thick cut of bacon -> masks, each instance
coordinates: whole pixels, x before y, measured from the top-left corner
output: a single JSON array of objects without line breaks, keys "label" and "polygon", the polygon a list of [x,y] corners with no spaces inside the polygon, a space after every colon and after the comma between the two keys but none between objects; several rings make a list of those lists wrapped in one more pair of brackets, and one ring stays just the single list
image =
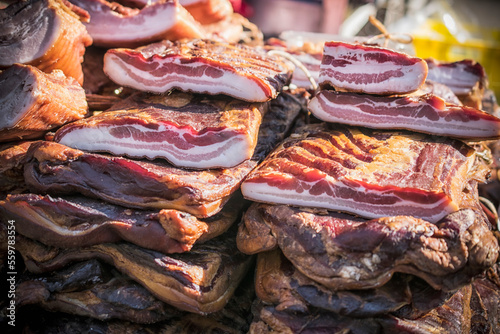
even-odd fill
[{"label": "thick cut of bacon", "polygon": [[500,119],[483,111],[470,107],[453,105],[434,95],[395,97],[376,96],[365,94],[338,92],[322,90],[309,102],[308,107],[312,114],[323,121],[362,126],[379,129],[404,129],[431,134],[447,136],[468,140],[483,140],[500,138]]},{"label": "thick cut of bacon", "polygon": [[407,54],[379,47],[331,41],[325,42],[322,62],[320,67],[319,84],[323,86],[330,85],[339,90],[383,95],[404,94],[415,91],[423,85],[426,79],[428,69],[427,64],[423,59],[412,57]]},{"label": "thick cut of bacon", "polygon": [[67,77],[58,69],[49,74],[43,72],[35,67],[28,65],[15,64],[0,73],[0,142],[40,137],[49,130],[69,122],[83,118],[88,111],[85,93],[81,86],[73,78]]},{"label": "thick cut of bacon", "polygon": [[257,137],[263,114],[265,113],[267,104],[251,103],[226,97],[211,97],[180,92],[175,92],[171,94],[155,95],[139,93],[114,106],[106,112],[67,125],[56,132],[54,141],[75,148],[87,151],[98,151],[138,158],[162,158],[179,167],[183,167],[203,169],[220,167],[224,168],[233,167],[252,157],[257,143]]},{"label": "thick cut of bacon", "polygon": [[331,123],[311,125],[302,129],[303,134],[293,136],[284,142],[272,153],[246,178],[241,187],[243,195],[248,199],[253,201],[315,207],[345,211],[371,218],[400,215],[410,215],[435,222],[451,212],[458,210],[462,199],[462,192],[474,170],[475,150],[463,143],[446,137],[433,137],[416,133],[394,132],[347,127]]},{"label": "thick cut of bacon", "polygon": [[126,7],[116,3],[105,0],[69,0],[73,3],[89,12],[91,19],[85,26],[92,37],[95,45],[105,47],[136,47],[165,39],[174,40],[185,38],[203,38],[205,34],[201,25],[175,0],[159,0],[140,9]]},{"label": "thick cut of bacon", "polygon": [[86,47],[92,44],[92,39],[80,20],[89,19],[80,15],[82,11],[77,14],[64,4],[64,0],[31,0],[29,1],[17,1],[0,11],[0,67],[7,67],[16,63],[21,63],[33,65],[45,72],[49,73],[56,69],[62,70],[66,75],[75,78],[81,85],[83,82],[83,74],[81,66]]},{"label": "thick cut of bacon", "polygon": [[147,211],[127,209],[101,201],[79,196],[56,198],[34,194],[19,194],[17,195],[8,195],[6,199],[0,202],[0,212],[16,221],[16,231],[21,234],[45,244],[60,247],[83,247],[108,242],[114,242],[125,240],[145,248],[156,250],[166,254],[189,251],[196,242],[204,242],[223,233],[239,218],[240,211],[247,203],[239,196],[234,196],[218,215],[201,220],[185,212],[174,210]]},{"label": "thick cut of bacon", "polygon": [[233,12],[233,8],[231,2],[228,0],[179,0],[179,2],[196,20],[202,24],[209,24],[217,22],[229,17]]},{"label": "thick cut of bacon", "polygon": [[0,145],[0,197],[2,197],[9,193],[14,194],[26,191],[26,187],[23,174],[25,159],[27,151],[33,142],[29,141],[25,141],[23,142],[11,143]]},{"label": "thick cut of bacon", "polygon": [[266,101],[276,97],[284,85],[290,81],[294,66],[278,57],[268,55],[262,50],[240,44],[232,44],[210,40],[193,40],[186,42],[176,42],[164,41],[136,49],[112,49],[107,51],[104,57],[104,71],[115,83],[144,91],[163,93],[175,88],[185,91],[191,91],[196,93],[223,94],[247,101],[258,102]]},{"label": "thick cut of bacon", "polygon": [[67,249],[51,248],[30,239],[20,236],[16,237],[16,248],[22,255],[28,270],[33,273],[40,273],[49,272],[60,269],[72,262],[93,259],[97,259],[111,264],[119,271],[143,286],[158,299],[181,310],[202,314],[207,314],[221,310],[226,305],[241,281],[245,276],[252,262],[252,258],[238,251],[234,241],[234,233],[231,232],[194,247],[191,251],[179,254],[166,255],[162,253],[145,249],[128,243],[107,243],[88,247]]},{"label": "thick cut of bacon", "polygon": [[[416,276],[424,280],[436,290],[453,291],[469,283],[477,276],[496,263],[500,250],[497,239],[491,231],[481,212],[474,209],[462,209],[447,216],[435,224],[409,216],[397,216],[368,220],[333,212],[313,212],[284,205],[253,205],[248,211],[257,210],[261,218],[261,225],[264,230],[269,230],[287,259],[304,275],[330,289],[337,290],[367,289],[380,287],[387,283],[395,273],[403,273]],[[256,235],[260,232],[248,228],[259,228],[255,225],[248,225],[243,230],[240,226],[239,234],[250,233]],[[237,241],[238,248],[246,253],[245,245]],[[246,226],[246,215],[242,221]]]},{"label": "thick cut of bacon", "polygon": [[455,62],[444,62],[433,59],[426,59],[428,66],[428,79],[448,86],[456,95],[461,96],[470,94],[476,89],[483,89],[487,84],[487,80],[485,70],[480,64],[473,60],[467,59]]},{"label": "thick cut of bacon", "polygon": [[256,162],[248,160],[237,166],[230,169],[219,169],[191,171],[174,167],[166,163],[132,160],[121,157],[113,157],[106,155],[86,153],[54,142],[41,141],[32,145],[28,152],[24,175],[29,188],[42,193],[63,194],[78,192],[84,195],[99,198],[112,203],[132,208],[172,209],[185,211],[198,217],[209,217],[219,212],[228,199],[238,188],[243,179],[255,166]]}]

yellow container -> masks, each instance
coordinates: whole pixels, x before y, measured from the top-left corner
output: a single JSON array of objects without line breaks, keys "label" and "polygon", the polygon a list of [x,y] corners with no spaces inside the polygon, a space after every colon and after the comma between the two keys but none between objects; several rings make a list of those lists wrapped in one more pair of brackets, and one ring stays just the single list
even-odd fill
[{"label": "yellow container", "polygon": [[457,40],[457,36],[452,34],[443,21],[432,19],[428,19],[422,27],[413,34],[416,55],[421,58],[427,58],[431,57],[437,60],[454,62],[466,59],[471,59],[480,63],[484,68],[489,80],[489,88],[493,90],[498,100],[500,101],[500,31],[496,30],[480,28],[476,26],[464,25],[464,27],[467,31],[467,38],[461,41]]}]

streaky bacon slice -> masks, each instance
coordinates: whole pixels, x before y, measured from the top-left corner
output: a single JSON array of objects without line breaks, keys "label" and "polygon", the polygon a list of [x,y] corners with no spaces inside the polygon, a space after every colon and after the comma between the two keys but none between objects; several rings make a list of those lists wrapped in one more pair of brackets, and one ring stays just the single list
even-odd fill
[{"label": "streaky bacon slice", "polygon": [[55,70],[51,73],[45,73],[35,67],[29,65],[15,64],[0,73],[0,142],[41,137],[47,131],[63,124],[83,118],[88,113],[88,107],[84,90],[75,79],[65,76],[61,70]]},{"label": "streaky bacon slice", "polygon": [[101,199],[111,203],[131,208],[173,209],[187,212],[198,217],[209,217],[217,213],[237,189],[246,175],[256,166],[257,162],[248,160],[237,166],[229,169],[213,169],[196,171],[177,168],[163,161],[150,161],[136,160],[99,154],[86,153],[55,142],[40,141],[31,145],[27,153],[24,175],[27,184],[32,191],[57,195],[73,193],[80,193],[87,196]]},{"label": "streaky bacon slice", "polygon": [[287,139],[256,168],[250,173],[242,184],[241,189],[244,196],[252,201],[315,207],[345,211],[371,218],[400,215],[409,215],[435,222],[451,212],[458,210],[462,199],[462,192],[472,174],[475,158],[474,149],[460,141],[445,137],[435,137],[417,133],[395,132],[348,127],[337,124],[317,124],[302,128],[303,133],[294,135]]},{"label": "streaky bacon slice", "polygon": [[83,74],[81,65],[86,47],[92,44],[92,39],[85,28],[81,21],[88,20],[88,14],[83,11],[70,8],[64,0],[31,0],[27,1],[16,1],[4,9],[0,11],[0,68],[10,66],[16,63],[30,64],[37,67],[43,71],[49,73],[56,69],[62,70],[66,76],[74,77],[81,85],[83,82]]},{"label": "streaky bacon slice", "polygon": [[110,204],[99,200],[78,196],[53,197],[27,193],[14,195],[9,193],[5,199],[0,201],[0,211],[4,216],[16,221],[16,232],[50,246],[68,248],[83,247],[108,242],[117,242],[123,240],[142,247],[162,252],[166,254],[190,251],[194,244],[209,240],[225,232],[240,216],[240,212],[247,204],[239,193],[231,198],[227,205],[217,214],[207,219],[199,219],[185,212],[169,209],[153,211],[149,210],[134,210]]},{"label": "streaky bacon slice", "polygon": [[239,44],[233,44],[211,40],[193,40],[186,42],[177,42],[163,41],[136,49],[112,49],[107,51],[104,57],[104,72],[117,84],[134,88],[143,91],[162,93],[175,88],[185,91],[210,94],[223,94],[247,101],[260,102],[267,101],[276,97],[285,84],[289,82],[294,68],[292,64],[278,57],[267,55],[264,50]]},{"label": "streaky bacon slice", "polygon": [[330,85],[339,90],[383,95],[404,94],[415,91],[423,85],[426,79],[428,69],[427,64],[423,59],[412,57],[407,54],[380,47],[333,41],[324,43],[323,57],[320,68],[319,83],[322,86]]},{"label": "streaky bacon slice", "polygon": [[483,111],[470,107],[453,105],[436,96],[432,95],[393,97],[378,96],[363,94],[322,90],[308,103],[308,108],[314,116],[324,121],[369,127],[379,129],[403,129],[470,140],[484,140],[500,138],[500,119]]},{"label": "streaky bacon slice", "polygon": [[54,140],[67,146],[87,151],[109,152],[115,155],[125,155],[133,158],[164,159],[179,167],[195,168],[200,169],[222,167],[233,167],[252,157],[257,143],[257,137],[262,118],[268,103],[252,103],[223,96],[210,96],[177,92],[171,94],[155,95],[144,93],[138,93],[115,105],[109,110],[98,115],[75,122],[63,127],[56,132]]},{"label": "streaky bacon slice", "polygon": [[176,0],[164,0],[156,1],[140,9],[127,7],[114,2],[110,2],[106,0],[69,0],[74,4],[89,12],[91,19],[85,26],[92,37],[95,45],[105,47],[136,47],[165,39],[174,40],[185,38],[203,38],[205,33],[200,23],[195,20]]}]

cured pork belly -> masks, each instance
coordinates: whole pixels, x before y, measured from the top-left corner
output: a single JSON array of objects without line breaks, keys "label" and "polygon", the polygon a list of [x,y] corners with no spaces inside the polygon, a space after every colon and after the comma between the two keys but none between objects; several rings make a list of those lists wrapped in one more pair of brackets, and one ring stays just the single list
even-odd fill
[{"label": "cured pork belly", "polygon": [[0,11],[0,67],[7,67],[17,63],[29,64],[37,67],[45,72],[50,73],[55,69],[62,70],[66,76],[75,78],[79,84],[83,84],[83,74],[81,66],[86,47],[92,44],[92,39],[80,20],[88,19],[88,17],[79,16],[83,11],[74,12],[61,0],[31,0],[27,1],[17,1]]},{"label": "cured pork belly", "polygon": [[160,301],[144,288],[129,278],[112,271],[112,269],[96,260],[89,260],[71,265],[58,271],[43,275],[36,275],[30,274],[22,277],[16,288],[16,307],[21,308],[30,305],[36,305],[53,312],[64,312],[98,319],[104,321],[112,319],[119,319],[141,323],[149,323],[173,319],[180,316],[182,312]]},{"label": "cured pork belly", "polygon": [[203,38],[205,34],[201,25],[175,0],[159,0],[147,5],[141,9],[126,7],[117,3],[104,0],[69,0],[74,4],[89,12],[91,19],[85,26],[92,37],[95,45],[105,47],[136,47],[165,39],[174,40],[185,38]]},{"label": "cured pork belly", "polygon": [[141,93],[132,96],[103,113],[67,125],[56,132],[54,141],[80,150],[108,152],[117,155],[125,155],[133,158],[164,159],[176,166],[202,169],[220,167],[224,168],[233,167],[252,157],[257,143],[257,137],[263,114],[266,110],[267,104],[250,103],[226,97],[214,97],[178,92],[172,94],[156,95]]},{"label": "cured pork belly", "polygon": [[234,196],[220,212],[212,217],[201,220],[185,212],[174,210],[147,211],[127,209],[101,201],[79,196],[70,196],[62,198],[56,198],[34,194],[20,194],[16,195],[8,195],[6,199],[0,202],[0,210],[7,217],[16,221],[16,232],[48,245],[59,247],[83,247],[108,242],[114,242],[125,240],[145,248],[156,250],[166,254],[189,251],[195,243],[207,241],[225,232],[240,216],[240,212],[247,203],[239,196]]},{"label": "cured pork belly", "polygon": [[194,18],[194,19],[203,24],[209,24],[217,22],[222,20],[232,15],[233,13],[233,8],[231,2],[228,0],[179,0],[179,2]]},{"label": "cured pork belly", "polygon": [[84,91],[74,78],[67,77],[59,70],[55,70],[49,75],[30,65],[15,64],[0,73],[0,142],[42,137],[41,136],[49,130],[69,122],[83,118],[88,112],[88,108]]},{"label": "cured pork belly", "polygon": [[104,57],[104,71],[115,83],[143,91],[162,93],[175,88],[196,93],[204,93],[213,95],[224,94],[243,100],[254,102],[261,102],[276,98],[283,86],[289,82],[293,71],[293,65],[278,57],[267,55],[265,51],[240,44],[232,44],[210,40],[194,40],[186,42],[176,42],[164,41],[136,49],[112,49],[107,51]]},{"label": "cured pork belly", "polygon": [[[498,242],[481,212],[473,209],[464,209],[450,214],[435,224],[409,216],[398,216],[367,220],[339,213],[329,212],[316,213],[284,205],[273,205],[253,204],[247,212],[239,229],[237,245],[242,252],[249,254],[257,250],[260,234],[267,238],[273,238],[287,259],[304,275],[330,289],[337,290],[367,289],[380,287],[387,283],[395,273],[404,273],[416,276],[424,280],[436,290],[453,291],[471,282],[474,277],[482,273],[496,262],[499,254]],[[259,226],[254,218],[248,225],[246,215],[261,217]]]},{"label": "cured pork belly", "polygon": [[465,105],[476,108],[482,109],[482,99],[484,91],[488,85],[487,77],[483,67],[475,61],[469,59],[453,62],[438,61],[434,59],[426,59],[428,66],[428,79],[448,86],[453,92]]},{"label": "cured pork belly", "polygon": [[384,314],[395,311],[411,303],[411,295],[408,276],[396,276],[378,289],[352,290],[333,291],[315,282],[298,271],[283,255],[279,249],[268,252],[260,253],[257,258],[255,277],[256,295],[263,303],[276,305],[279,310],[300,311],[305,312],[309,309],[316,307],[343,315],[355,317],[366,317]]},{"label": "cured pork belly", "polygon": [[413,92],[420,88],[426,80],[428,68],[427,63],[422,59],[388,49],[379,47],[331,41],[324,44],[323,56],[319,76],[319,85],[324,86],[330,85],[339,90],[381,95],[404,94]]},{"label": "cured pork belly", "polygon": [[43,273],[60,269],[72,262],[93,259],[97,259],[111,264],[119,271],[143,286],[158,299],[181,310],[202,314],[207,314],[221,310],[226,305],[241,281],[245,276],[253,259],[239,252],[234,241],[234,233],[229,233],[195,247],[190,251],[185,253],[166,255],[162,253],[144,249],[128,243],[108,243],[88,247],[65,249],[51,248],[30,239],[20,236],[16,237],[16,248],[22,255],[27,269],[33,273]]},{"label": "cured pork belly", "polygon": [[249,160],[233,168],[191,171],[174,167],[168,163],[133,160],[122,157],[114,157],[106,155],[86,153],[54,142],[41,141],[31,146],[27,154],[27,162],[24,175],[29,188],[36,192],[55,194],[65,194],[77,192],[87,196],[100,198],[108,202],[132,208],[173,209],[187,212],[198,217],[208,217],[217,213],[236,190],[245,176],[255,167],[256,162]]},{"label": "cured pork belly", "polygon": [[324,121],[382,129],[404,129],[437,135],[449,136],[466,140],[488,140],[500,138],[500,119],[481,110],[469,107],[453,105],[436,96],[431,95],[395,97],[376,96],[364,94],[339,92],[322,90],[308,103],[308,108],[314,116]]},{"label": "cured pork belly", "polygon": [[[461,142],[445,137],[434,137],[416,133],[394,132],[361,128],[352,128],[334,124],[315,124],[301,129],[302,134],[297,134],[286,140],[272,153],[246,178],[241,187],[243,195],[251,201],[306,206],[346,211],[370,218],[401,215],[410,215],[434,222],[459,209],[462,199],[462,192],[476,170],[474,149]],[[482,169],[474,177],[484,180],[486,171]]]}]

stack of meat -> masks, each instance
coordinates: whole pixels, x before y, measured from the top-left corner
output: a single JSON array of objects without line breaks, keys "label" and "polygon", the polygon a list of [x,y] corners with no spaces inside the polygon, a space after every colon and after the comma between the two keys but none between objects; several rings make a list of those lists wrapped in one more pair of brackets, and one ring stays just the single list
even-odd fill
[{"label": "stack of meat", "polygon": [[[3,233],[11,222],[17,232],[15,248],[22,256],[9,271],[17,271],[16,305],[19,311],[17,324],[22,327],[21,313],[31,314],[33,304],[48,310],[87,316],[102,320],[121,319],[139,323],[168,322],[158,327],[195,326],[237,332],[248,326],[245,313],[237,312],[239,302],[232,301],[232,310],[224,310],[252,263],[252,257],[239,252],[235,244],[236,221],[247,204],[239,192],[240,183],[286,133],[303,106],[302,99],[281,91],[291,78],[293,65],[250,46],[206,39],[185,40],[181,42],[164,40],[135,49],[119,48],[106,50],[102,69],[115,85],[127,87],[129,95],[105,111],[90,116],[85,93],[80,85],[83,81],[81,59],[92,38],[102,46],[142,44],[150,39],[119,40],[120,34],[112,34],[112,42],[94,32],[90,27],[100,21],[99,11],[105,12],[102,1],[86,1],[88,12],[60,0],[34,0],[15,3],[0,12],[0,27],[14,29],[2,37],[0,57],[5,70],[0,74],[1,122],[0,140],[12,142],[0,154],[2,195],[0,205]],[[162,11],[162,22],[175,21],[175,36],[149,33],[153,39],[193,37],[181,20],[195,20],[175,1],[159,1],[124,15],[113,27]],[[35,65],[54,63],[61,55],[70,55],[49,75]],[[32,17],[40,20],[36,28],[26,24]],[[79,20],[89,14],[90,19],[85,27]],[[242,293],[242,305],[246,305],[249,293]],[[41,55],[33,55],[32,48],[40,49]],[[31,42],[22,37],[36,35]],[[106,34],[112,30],[100,28]]]},{"label": "stack of meat", "polygon": [[500,138],[500,119],[475,108],[451,103],[429,92],[429,85],[424,86],[428,70],[427,61],[384,48],[359,44],[326,42],[319,77],[321,90],[308,103],[309,112],[322,121],[301,128],[284,141],[246,178],[241,187],[244,197],[254,202],[246,212],[239,227],[237,239],[238,249],[247,254],[258,254],[255,283],[258,300],[254,306],[251,333],[335,332],[374,333],[384,332],[447,333],[490,332],[499,328],[500,283],[498,276],[499,245],[491,224],[478,199],[478,184],[487,180],[490,170],[480,157],[479,147],[483,141]]}]

